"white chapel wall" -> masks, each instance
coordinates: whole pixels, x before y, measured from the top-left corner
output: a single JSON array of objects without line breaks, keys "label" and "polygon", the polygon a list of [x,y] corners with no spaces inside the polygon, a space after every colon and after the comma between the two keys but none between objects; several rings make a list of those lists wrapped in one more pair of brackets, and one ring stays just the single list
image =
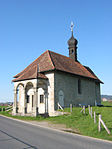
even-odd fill
[{"label": "white chapel wall", "polygon": [[45,96],[44,98],[44,102],[42,103],[40,103],[40,95],[44,95],[44,91],[43,88],[39,88],[38,91],[38,112],[41,114],[45,113]]},{"label": "white chapel wall", "polygon": [[51,73],[46,73],[46,77],[48,78],[48,112],[50,116],[52,116],[54,112],[54,73],[53,73],[49,72]]}]

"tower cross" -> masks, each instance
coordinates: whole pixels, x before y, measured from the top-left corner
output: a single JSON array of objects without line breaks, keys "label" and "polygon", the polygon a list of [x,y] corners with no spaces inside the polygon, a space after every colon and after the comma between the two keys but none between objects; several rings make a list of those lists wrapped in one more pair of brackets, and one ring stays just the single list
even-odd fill
[{"label": "tower cross", "polygon": [[74,24],[75,23],[71,22],[71,32],[73,32]]}]

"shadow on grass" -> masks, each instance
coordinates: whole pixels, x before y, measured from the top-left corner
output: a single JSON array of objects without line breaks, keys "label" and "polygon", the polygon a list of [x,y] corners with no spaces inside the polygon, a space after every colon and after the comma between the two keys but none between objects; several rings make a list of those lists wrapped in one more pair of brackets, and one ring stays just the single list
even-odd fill
[{"label": "shadow on grass", "polygon": [[108,106],[104,105],[103,107],[112,107],[112,106]]}]

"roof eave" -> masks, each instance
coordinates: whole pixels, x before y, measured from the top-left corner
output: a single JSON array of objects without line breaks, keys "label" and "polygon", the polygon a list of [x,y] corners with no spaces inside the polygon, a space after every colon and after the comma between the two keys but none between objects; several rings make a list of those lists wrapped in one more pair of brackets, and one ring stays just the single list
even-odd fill
[{"label": "roof eave", "polygon": [[39,77],[37,78],[29,78],[17,80],[17,79],[12,80],[12,82],[16,82],[28,80],[37,79],[43,79],[47,80],[49,78],[43,78]]},{"label": "roof eave", "polygon": [[69,72],[64,71],[54,68],[55,69],[51,69],[46,71],[40,71],[42,72],[46,73],[45,72],[58,71],[70,74],[77,76],[79,76],[85,78],[91,79],[99,83],[100,83],[104,84],[101,80],[92,78],[90,77],[85,76],[77,74],[76,74]]}]

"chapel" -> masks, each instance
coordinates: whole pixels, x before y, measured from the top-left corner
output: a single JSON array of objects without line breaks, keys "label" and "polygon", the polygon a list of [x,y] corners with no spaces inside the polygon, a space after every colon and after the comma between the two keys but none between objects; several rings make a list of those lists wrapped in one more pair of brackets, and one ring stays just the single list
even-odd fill
[{"label": "chapel", "polygon": [[46,51],[42,54],[33,62],[22,71],[16,75],[15,75],[13,80],[12,80],[14,84],[14,99],[13,110],[12,114],[14,115],[31,116],[35,116],[35,117],[40,114],[46,114],[50,116],[56,116],[60,114],[58,110],[57,112],[59,106],[63,108],[68,107],[70,107],[70,103],[74,106],[85,105],[89,105],[93,106],[96,105],[101,104],[100,89],[100,83],[102,83],[92,70],[88,67],[81,64],[78,59],[77,54],[77,47],[78,41],[74,38],[73,31],[73,27],[71,33],[71,37],[68,41],[69,57],[48,50]]}]

